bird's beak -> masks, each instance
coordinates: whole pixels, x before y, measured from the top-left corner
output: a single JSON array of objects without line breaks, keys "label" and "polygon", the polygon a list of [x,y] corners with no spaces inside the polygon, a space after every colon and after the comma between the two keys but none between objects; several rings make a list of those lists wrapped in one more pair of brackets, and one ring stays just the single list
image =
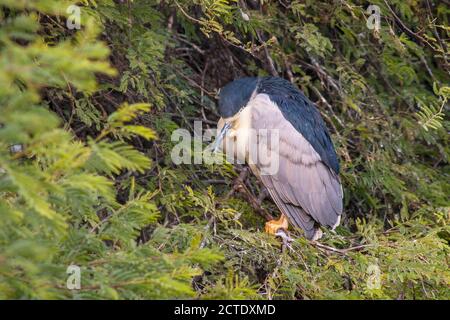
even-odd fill
[{"label": "bird's beak", "polygon": [[215,141],[213,147],[213,152],[216,153],[221,145],[223,140],[226,135],[227,131],[231,128],[231,124],[228,122],[226,122],[222,128]]}]

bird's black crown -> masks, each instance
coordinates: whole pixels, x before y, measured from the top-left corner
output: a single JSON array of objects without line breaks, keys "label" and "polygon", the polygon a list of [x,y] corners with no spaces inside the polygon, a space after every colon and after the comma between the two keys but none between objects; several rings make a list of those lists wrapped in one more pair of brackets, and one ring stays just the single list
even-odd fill
[{"label": "bird's black crown", "polygon": [[222,117],[227,118],[232,116],[235,114],[243,107],[247,104],[256,88],[258,83],[258,78],[254,77],[245,77],[233,81],[225,86],[220,90],[219,99],[219,112]]}]

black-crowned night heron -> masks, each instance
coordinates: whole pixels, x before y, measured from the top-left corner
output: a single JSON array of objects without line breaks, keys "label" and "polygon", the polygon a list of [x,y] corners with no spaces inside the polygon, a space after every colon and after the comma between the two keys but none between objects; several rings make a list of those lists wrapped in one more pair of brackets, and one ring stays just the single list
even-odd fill
[{"label": "black-crowned night heron", "polygon": [[[287,229],[288,222],[303,229],[307,238],[315,240],[321,237],[320,225],[327,226],[333,229],[339,224],[343,208],[343,194],[339,176],[339,162],[329,133],[319,112],[310,100],[288,81],[275,77],[249,77],[235,80],[221,89],[219,96],[219,109],[221,117],[218,124],[218,136],[216,140],[216,149],[220,148],[231,158],[242,159],[248,163],[252,171],[264,184],[281,213],[280,219],[267,222],[265,228],[267,232],[274,234],[281,228]],[[272,170],[265,170],[268,166]]]}]

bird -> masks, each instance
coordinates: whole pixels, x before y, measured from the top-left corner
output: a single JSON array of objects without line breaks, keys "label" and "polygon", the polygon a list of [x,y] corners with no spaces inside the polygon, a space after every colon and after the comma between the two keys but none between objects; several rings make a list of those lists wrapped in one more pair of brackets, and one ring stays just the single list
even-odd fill
[{"label": "bird", "polygon": [[[299,89],[290,82],[280,77],[246,77],[237,79],[229,83],[219,90],[218,105],[220,118],[217,125],[217,136],[213,146],[215,151],[221,150],[228,157],[247,163],[252,171],[260,180],[265,187],[281,213],[280,218],[266,222],[265,232],[276,235],[280,229],[287,231],[289,224],[302,229],[306,238],[313,241],[320,239],[323,234],[321,226],[329,227],[333,230],[340,224],[343,208],[343,190],[339,174],[340,164],[331,137],[318,109]],[[265,161],[255,158],[255,151],[265,153]],[[273,164],[276,169],[266,173]],[[269,140],[276,135],[277,140]],[[264,140],[264,134],[268,135]]]}]

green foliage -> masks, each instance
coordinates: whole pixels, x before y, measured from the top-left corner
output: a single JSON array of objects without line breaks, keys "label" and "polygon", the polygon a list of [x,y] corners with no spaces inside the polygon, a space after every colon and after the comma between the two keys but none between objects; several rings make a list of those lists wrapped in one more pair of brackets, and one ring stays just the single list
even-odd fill
[{"label": "green foliage", "polygon": [[[221,259],[221,255],[212,250],[195,247],[163,253],[149,243],[138,246],[136,242],[142,229],[155,226],[160,213],[152,199],[155,194],[130,188],[128,199],[119,201],[113,181],[121,174],[142,173],[151,166],[150,159],[122,139],[130,139],[138,135],[148,140],[155,138],[154,131],[143,126],[127,124],[150,110],[149,104],[124,104],[115,112],[110,115],[99,134],[83,142],[60,126],[60,121],[39,96],[39,90],[45,86],[65,91],[69,85],[88,95],[97,87],[94,73],[113,75],[114,71],[106,60],[109,53],[104,44],[97,41],[98,29],[92,19],[86,22],[82,31],[78,31],[76,35],[49,45],[37,33],[39,26],[37,18],[41,6],[36,3],[16,12],[3,21],[0,33],[2,64],[0,69],[2,112],[0,118],[0,168],[0,222],[0,298],[168,298],[193,296],[194,292],[190,285],[192,277],[201,273],[201,268]],[[82,268],[82,290],[73,293],[66,288],[66,268],[74,263]],[[10,152],[10,145],[21,146],[22,150]],[[12,31],[20,23],[24,34]],[[47,14],[55,14],[51,6],[45,7]],[[25,44],[18,43],[18,36],[27,40]],[[4,19],[7,11],[2,9]]]},{"label": "green foliage", "polygon": [[[448,268],[450,232],[448,148],[449,48],[448,8],[442,3],[430,8],[424,1],[372,1],[381,8],[381,29],[367,29],[366,2],[356,0],[330,1],[139,0],[129,1],[80,1],[82,29],[69,31],[66,24],[68,2],[51,0],[19,1],[0,0],[0,226],[0,298],[79,299],[118,299],[191,298],[210,299],[448,299],[450,276]],[[327,231],[319,244],[305,241],[300,230],[291,230],[292,243],[281,248],[281,241],[264,233],[264,213],[279,214],[271,200],[257,202],[262,188],[254,178],[243,177],[240,165],[174,165],[169,156],[174,145],[170,135],[177,128],[193,129],[193,120],[203,120],[204,130],[218,120],[214,99],[218,89],[238,75],[280,75],[295,83],[317,105],[328,125],[341,160],[343,185],[345,193],[345,219],[335,233]],[[72,264],[81,267],[81,290],[68,290],[66,268]]]},{"label": "green foliage", "polygon": [[427,132],[429,128],[437,130],[443,127],[444,113],[443,111],[448,99],[450,96],[450,87],[444,87],[437,89],[435,82],[433,88],[435,93],[441,97],[440,107],[433,105],[427,106],[423,104],[423,102],[418,99],[421,103],[421,107],[419,112],[417,114],[418,120],[419,118],[420,123]]}]

